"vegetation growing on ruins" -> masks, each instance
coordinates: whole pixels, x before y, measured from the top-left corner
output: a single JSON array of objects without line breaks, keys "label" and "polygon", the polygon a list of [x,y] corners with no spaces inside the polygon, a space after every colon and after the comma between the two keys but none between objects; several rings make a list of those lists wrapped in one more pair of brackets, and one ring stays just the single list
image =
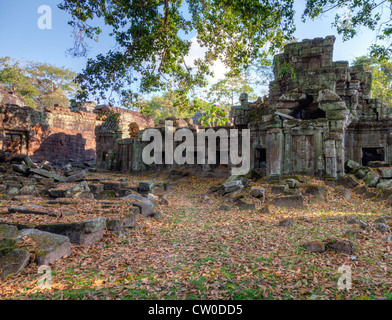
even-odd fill
[{"label": "vegetation growing on ruins", "polygon": [[282,79],[286,79],[295,78],[295,74],[293,66],[289,63],[287,62],[285,62],[278,66],[278,77]]},{"label": "vegetation growing on ruins", "polygon": [[97,120],[100,120],[105,122],[118,123],[120,122],[120,114],[115,112],[111,110],[106,110],[108,111],[101,111],[97,116]]},{"label": "vegetation growing on ruins", "polygon": [[111,110],[103,110],[105,111],[101,111],[97,116],[97,120],[103,121],[103,125],[106,129],[111,130],[117,130],[121,120],[120,119],[120,114],[115,112]]}]

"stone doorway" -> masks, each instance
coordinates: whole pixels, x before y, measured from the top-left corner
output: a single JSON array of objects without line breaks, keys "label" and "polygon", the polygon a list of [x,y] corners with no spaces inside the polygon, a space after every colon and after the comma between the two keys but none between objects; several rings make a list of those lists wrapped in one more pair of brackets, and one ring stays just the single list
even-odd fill
[{"label": "stone doorway", "polygon": [[27,146],[26,133],[22,132],[15,132],[9,131],[4,133],[3,142],[3,150],[7,152],[9,152],[13,154],[17,154],[26,153],[27,149]]},{"label": "stone doorway", "polygon": [[368,162],[371,161],[385,161],[385,155],[384,148],[382,147],[373,147],[369,148],[362,148],[362,165],[367,166]]},{"label": "stone doorway", "polygon": [[266,149],[264,148],[255,148],[254,153],[254,169],[262,169],[266,170],[267,164]]},{"label": "stone doorway", "polygon": [[292,138],[292,153],[293,173],[306,174],[314,175],[314,135],[293,135]]}]

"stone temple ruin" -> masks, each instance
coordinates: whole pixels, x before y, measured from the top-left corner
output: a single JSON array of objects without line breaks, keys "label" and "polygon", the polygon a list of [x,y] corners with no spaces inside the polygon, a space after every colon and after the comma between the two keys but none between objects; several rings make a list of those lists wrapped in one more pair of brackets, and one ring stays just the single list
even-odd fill
[{"label": "stone temple ruin", "polygon": [[95,128],[103,122],[96,119],[99,112],[110,110],[120,113],[120,118],[123,123],[137,122],[142,126],[154,126],[151,116],[147,118],[137,112],[91,103],[83,103],[72,108],[60,106],[46,107],[44,111],[35,110],[26,106],[24,100],[13,92],[0,85],[0,150],[14,154],[27,154],[34,162],[42,162],[47,161],[51,162],[68,163],[69,161],[80,162],[94,161],[96,157],[96,147]]},{"label": "stone temple ruin", "polygon": [[322,176],[335,179],[344,176],[344,167],[345,159],[350,159],[366,165],[368,161],[375,160],[391,162],[392,155],[388,148],[391,143],[391,114],[388,108],[379,101],[371,97],[371,87],[372,77],[369,72],[365,72],[363,66],[349,67],[348,62],[343,61],[333,62],[332,56],[335,37],[330,36],[286,45],[283,53],[275,57],[276,61],[274,71],[275,80],[270,83],[269,101],[263,104],[249,103],[244,95],[241,106],[235,108],[235,125],[249,128],[252,133],[253,168],[265,166],[267,176],[277,176],[297,173]]},{"label": "stone temple ruin", "polygon": [[[250,168],[272,179],[283,175],[300,174],[319,176],[334,180],[345,176],[345,160],[353,160],[365,166],[370,161],[392,162],[392,116],[390,110],[378,100],[371,97],[372,75],[361,66],[349,67],[348,62],[332,60],[335,37],[328,36],[289,44],[285,47],[283,52],[275,57],[274,72],[275,79],[270,83],[269,97],[250,103],[246,94],[241,95],[241,104],[232,108],[229,125],[213,129],[239,129],[240,133],[244,129],[249,129],[251,138]],[[165,129],[164,119],[156,126],[151,118],[132,111],[106,106],[97,106],[93,103],[84,103],[70,109],[59,106],[46,108],[43,112],[24,107],[23,100],[2,87],[0,91],[0,149],[13,153],[24,153],[29,155],[33,161],[85,161],[96,160],[97,167],[126,172],[138,172],[150,169],[177,169],[179,164],[146,166],[142,160],[142,150],[149,142],[142,141],[143,130],[154,127],[163,133]],[[214,175],[214,173],[229,174],[232,164],[219,165],[219,145],[217,145],[217,163],[210,165],[196,165],[186,164],[181,167]],[[96,119],[97,114],[107,109],[120,113],[120,124],[114,126]],[[186,127],[197,133],[200,126],[191,118],[184,119],[172,117],[167,119],[173,121],[175,130]],[[163,155],[171,151],[162,149]],[[183,142],[175,142],[174,147]]]},{"label": "stone temple ruin", "polygon": [[[146,165],[142,160],[142,151],[148,143],[142,140],[144,130],[153,127],[164,133],[166,128],[164,119],[155,126],[151,117],[145,117],[136,112],[92,103],[85,103],[69,108],[56,106],[40,111],[25,107],[24,100],[0,85],[0,198],[3,209],[0,224],[0,281],[20,272],[33,260],[38,265],[47,265],[73,253],[70,245],[89,245],[103,238],[107,230],[119,236],[127,235],[137,227],[139,216],[157,219],[162,218],[159,205],[169,205],[168,195],[175,192],[176,180],[193,170],[202,176],[218,177],[229,174],[234,164],[220,165],[220,144],[217,143],[216,164],[208,165]],[[304,208],[304,193],[308,201],[324,201],[325,186],[309,184],[310,178],[294,174],[318,176],[332,181],[330,185],[342,184],[368,199],[376,198],[392,203],[392,154],[391,150],[392,117],[387,107],[371,97],[371,74],[364,71],[363,66],[349,67],[347,62],[332,62],[334,36],[288,44],[282,54],[276,56],[275,80],[270,83],[270,93],[268,98],[249,103],[246,93],[241,95],[241,104],[232,108],[230,125],[212,128],[224,130],[238,129],[244,138],[245,128],[250,130],[250,163],[252,170],[249,177],[231,175],[222,185],[210,187],[201,200],[202,205],[216,205],[208,195],[229,196],[223,200],[234,204],[241,210],[256,211],[256,200],[264,205],[260,212],[268,215],[272,201],[275,207]],[[187,169],[183,170],[171,170],[167,181],[139,181],[137,186],[126,177],[117,178],[110,174],[105,177],[89,175],[98,170],[93,166],[130,173],[154,169]],[[323,252],[330,249],[352,256],[355,246],[349,239],[313,241],[301,245],[304,249],[315,252]],[[170,117],[175,131],[188,127],[194,135],[201,131],[196,118],[185,119]],[[347,231],[346,235],[358,234],[358,229],[372,230],[366,223],[353,217],[347,223],[359,226]],[[97,115],[105,111],[111,111],[120,114],[120,122],[98,120]],[[263,182],[270,184],[266,201],[266,189],[251,184],[248,178],[258,178],[263,175],[267,177]],[[387,233],[390,229],[381,216],[372,225],[378,232]],[[339,185],[335,188],[339,200],[351,198],[350,191]],[[293,218],[279,221],[279,227],[290,227],[296,222]],[[230,205],[222,204],[218,210],[230,211]],[[86,220],[86,212],[94,214],[94,218]],[[377,193],[370,191],[368,187],[376,187]],[[35,222],[29,215],[40,216]],[[383,241],[392,241],[390,234]],[[163,155],[171,151],[162,149]],[[335,182],[344,176],[344,180]]]},{"label": "stone temple ruin", "polygon": [[[275,57],[274,80],[270,84],[270,90],[268,99],[249,102],[246,94],[241,95],[241,105],[233,107],[231,114],[233,125],[223,128],[251,129],[251,168],[262,173],[271,178],[289,174],[302,174],[326,177],[328,179],[339,179],[345,175],[344,162],[349,159],[366,165],[370,161],[381,161],[392,163],[392,152],[389,147],[392,142],[392,116],[389,109],[378,100],[371,97],[371,89],[372,75],[361,66],[350,67],[347,61],[332,61],[335,36],[326,37],[288,44],[282,53]],[[148,143],[141,141],[142,129],[137,136],[122,139],[123,132],[117,131],[115,135],[97,132],[97,155],[102,161],[97,161],[98,165],[103,165],[104,156],[111,154],[110,167],[126,172],[147,170],[141,159],[141,148]],[[188,127],[196,132],[197,128],[190,119],[182,120],[173,118],[175,128]],[[230,165],[224,166],[216,164],[211,166],[193,166],[202,171],[230,170]],[[179,165],[173,164],[169,168],[175,168]]]}]

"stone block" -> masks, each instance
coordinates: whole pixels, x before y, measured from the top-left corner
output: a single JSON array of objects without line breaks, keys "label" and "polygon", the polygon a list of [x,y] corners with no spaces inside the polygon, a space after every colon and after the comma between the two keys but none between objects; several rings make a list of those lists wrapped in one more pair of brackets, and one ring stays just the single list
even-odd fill
[{"label": "stone block", "polygon": [[102,238],[103,237],[107,219],[103,217],[93,219],[80,222],[70,223],[52,224],[40,225],[36,227],[39,230],[45,231],[61,235],[68,237],[73,244],[78,244],[87,245],[92,243]]}]

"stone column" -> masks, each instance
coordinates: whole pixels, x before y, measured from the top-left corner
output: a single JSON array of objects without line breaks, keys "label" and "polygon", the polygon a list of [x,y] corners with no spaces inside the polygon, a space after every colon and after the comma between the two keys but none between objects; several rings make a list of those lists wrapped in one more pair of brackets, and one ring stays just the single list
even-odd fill
[{"label": "stone column", "polygon": [[100,134],[98,133],[97,132],[95,137],[96,143],[96,165],[97,167],[101,167],[102,165],[102,155],[101,144],[102,138]]},{"label": "stone column", "polygon": [[266,144],[267,148],[266,153],[267,151],[267,176],[274,177],[279,177],[282,173],[282,163],[284,148],[283,150],[284,137],[283,133],[281,129],[273,129],[267,132]]},{"label": "stone column", "polygon": [[362,159],[361,161],[362,155],[362,151],[361,146],[363,145],[362,134],[361,134],[357,132],[353,132],[352,134],[353,148],[353,158],[350,160],[353,160],[361,164],[362,164]]},{"label": "stone column", "polygon": [[135,140],[133,144],[131,145],[133,149],[132,152],[132,165],[131,169],[133,172],[137,172],[142,170],[142,151],[144,146],[142,141],[140,140]]},{"label": "stone column", "polygon": [[335,140],[325,140],[324,143],[324,150],[326,162],[325,165],[325,171],[326,177],[331,177],[336,179],[337,177],[337,168],[336,153]]},{"label": "stone column", "polygon": [[339,135],[341,139],[335,141],[336,153],[336,165],[337,175],[340,179],[340,177],[344,177],[345,174],[344,169],[345,156],[344,151],[345,153],[344,144],[344,134],[341,134]]},{"label": "stone column", "polygon": [[345,142],[345,159],[355,160],[354,153],[354,133],[350,130],[345,132],[344,140]]},{"label": "stone column", "polygon": [[291,159],[292,151],[292,137],[291,133],[289,129],[286,129],[284,133],[284,152],[285,156],[283,160],[283,173],[285,174],[289,174],[292,170],[292,157]]},{"label": "stone column", "polygon": [[315,131],[314,138],[315,158],[315,162],[314,166],[315,170],[315,173],[323,173],[325,165],[324,162],[323,143],[323,136],[322,131]]}]

